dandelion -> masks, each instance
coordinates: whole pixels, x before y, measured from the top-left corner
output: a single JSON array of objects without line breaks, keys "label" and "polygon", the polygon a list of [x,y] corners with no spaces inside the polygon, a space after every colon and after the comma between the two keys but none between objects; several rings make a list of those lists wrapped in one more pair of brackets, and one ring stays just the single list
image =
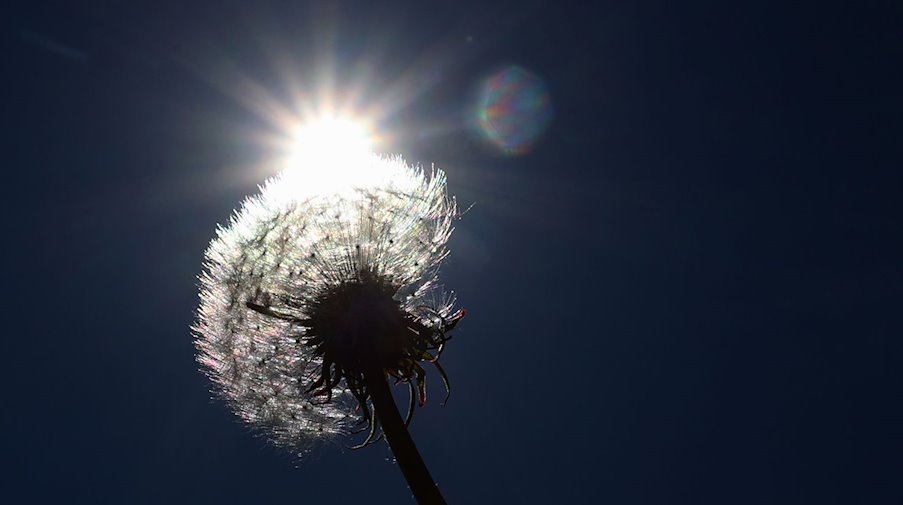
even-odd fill
[{"label": "dandelion", "polygon": [[[246,199],[208,247],[200,280],[200,304],[194,330],[199,363],[238,416],[279,445],[289,447],[301,454],[317,443],[362,431],[368,432],[359,448],[386,437],[416,498],[422,503],[444,503],[406,430],[417,402],[422,406],[427,398],[425,363],[434,364],[448,389],[448,379],[438,360],[463,311],[454,311],[454,296],[443,291],[437,276],[457,212],[454,199],[447,197],[445,173],[409,166],[400,157],[388,158],[369,153],[351,158],[343,157],[284,172],[263,184],[258,195]],[[401,418],[388,387],[388,377],[409,387],[410,399],[406,420]]]}]

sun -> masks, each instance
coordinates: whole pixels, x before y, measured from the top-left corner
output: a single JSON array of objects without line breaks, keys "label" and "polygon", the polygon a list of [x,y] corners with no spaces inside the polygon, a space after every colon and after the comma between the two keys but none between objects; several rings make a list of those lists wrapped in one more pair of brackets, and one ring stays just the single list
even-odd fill
[{"label": "sun", "polygon": [[378,183],[377,179],[384,176],[384,172],[374,168],[381,163],[382,157],[373,152],[374,136],[364,121],[342,116],[323,116],[297,126],[291,138],[291,145],[282,170],[282,177],[298,184],[288,184],[295,198],[299,195],[347,195],[359,188]]},{"label": "sun", "polygon": [[305,123],[298,127],[294,136],[290,163],[302,167],[306,166],[327,168],[346,163],[370,154],[372,150],[372,136],[366,126],[360,121],[345,117],[327,116]]}]

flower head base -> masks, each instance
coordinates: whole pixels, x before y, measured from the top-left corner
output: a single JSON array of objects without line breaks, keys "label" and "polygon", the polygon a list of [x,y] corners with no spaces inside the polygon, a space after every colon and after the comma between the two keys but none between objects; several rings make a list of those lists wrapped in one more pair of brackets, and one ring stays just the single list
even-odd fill
[{"label": "flower head base", "polygon": [[316,171],[285,172],[264,184],[259,195],[247,199],[226,228],[220,228],[206,253],[205,269],[200,278],[200,305],[194,330],[199,361],[238,414],[277,443],[302,449],[314,442],[350,432],[360,418],[369,423],[370,435],[364,444],[374,441],[378,425],[372,413],[363,374],[376,369],[410,385],[413,408],[415,385],[422,406],[426,399],[424,361],[433,361],[448,384],[438,360],[450,332],[464,312],[453,313],[454,298],[436,284],[439,265],[447,254],[446,245],[457,213],[455,203],[446,194],[444,174],[438,170],[427,176],[421,168],[408,166],[399,158],[383,158],[372,154],[358,159],[355,171],[363,177],[333,178],[329,186],[317,185]]}]

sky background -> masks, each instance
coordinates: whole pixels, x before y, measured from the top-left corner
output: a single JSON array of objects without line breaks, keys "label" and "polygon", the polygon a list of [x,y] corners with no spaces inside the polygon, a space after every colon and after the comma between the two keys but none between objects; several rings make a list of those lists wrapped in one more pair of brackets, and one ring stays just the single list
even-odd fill
[{"label": "sky background", "polygon": [[[903,10],[897,2],[560,2],[512,2],[23,2],[2,7],[3,239],[3,470],[0,489],[6,503],[414,503],[385,443],[351,452],[342,440],[299,460],[250,433],[222,402],[211,400],[210,383],[198,370],[191,335],[202,255],[218,224],[273,171],[274,145],[303,105],[332,102],[375,113],[385,150],[444,169],[461,206],[475,205],[458,223],[442,278],[469,311],[442,358],[454,386],[447,407],[431,402],[415,416],[412,434],[449,503],[752,504],[903,503],[903,446],[901,176],[903,114]],[[474,109],[487,78],[513,65],[528,72],[552,105],[546,129],[531,109],[513,120],[514,129],[536,127],[536,137],[515,154],[501,151],[474,126]]]}]

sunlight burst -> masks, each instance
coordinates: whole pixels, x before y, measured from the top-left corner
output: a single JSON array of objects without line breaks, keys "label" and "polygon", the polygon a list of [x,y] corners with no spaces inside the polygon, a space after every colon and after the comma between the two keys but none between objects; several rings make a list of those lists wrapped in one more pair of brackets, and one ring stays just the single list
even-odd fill
[{"label": "sunlight burst", "polygon": [[367,129],[362,123],[341,117],[326,117],[301,126],[295,135],[291,162],[298,165],[327,166],[344,163],[349,157],[356,158],[368,154],[371,150],[371,137]]},{"label": "sunlight burst", "polygon": [[303,194],[340,194],[375,177],[378,173],[369,169],[377,157],[372,150],[372,135],[364,123],[346,118],[328,116],[305,124],[298,128],[292,139],[292,145],[283,170],[285,177],[290,180],[297,179],[303,187],[295,187],[291,190]]}]

